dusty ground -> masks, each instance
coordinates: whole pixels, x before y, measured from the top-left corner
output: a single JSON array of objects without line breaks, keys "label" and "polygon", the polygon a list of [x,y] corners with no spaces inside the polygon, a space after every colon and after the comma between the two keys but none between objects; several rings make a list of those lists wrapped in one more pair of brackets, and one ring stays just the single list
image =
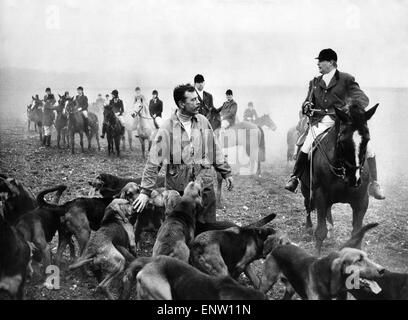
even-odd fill
[{"label": "dusty ground", "polygon": [[[53,146],[49,149],[40,148],[38,136],[33,132],[27,132],[25,123],[10,121],[0,121],[0,172],[19,179],[36,194],[42,189],[63,183],[69,187],[62,198],[62,202],[80,196],[87,196],[91,190],[86,182],[101,172],[105,172],[121,176],[140,176],[143,165],[139,149],[133,152],[125,151],[120,159],[114,157],[108,158],[105,147],[100,153],[94,150],[80,153],[77,145],[77,152],[74,156],[67,150],[58,150],[55,146],[55,140],[52,141]],[[218,217],[245,224],[273,212],[278,214],[275,223],[276,227],[286,231],[294,241],[307,250],[312,251],[313,245],[312,238],[304,232],[304,212],[301,194],[289,194],[282,187],[290,171],[286,163],[275,161],[264,165],[262,178],[235,176],[235,190],[223,194],[224,210],[218,210]],[[408,201],[408,179],[403,173],[395,182],[384,185],[387,192],[387,199],[381,202],[371,199],[365,222],[380,222],[380,226],[369,233],[365,239],[363,246],[374,260],[392,270],[408,272],[408,218],[406,212]],[[95,292],[96,280],[79,272],[72,273],[65,270],[68,260],[67,251],[62,273],[60,290],[49,290],[43,286],[43,278],[35,277],[26,286],[26,299],[105,299],[99,293]],[[324,252],[338,247],[342,241],[347,239],[351,231],[351,210],[346,205],[336,205],[333,211],[335,226],[333,237],[325,242]],[[144,235],[141,255],[149,255],[152,247],[152,236]],[[270,295],[274,298],[281,297],[284,288],[278,285]],[[53,242],[53,252],[55,253],[57,242],[56,237]],[[261,262],[256,262],[257,266],[261,267]],[[102,147],[107,146],[104,140]]]}]

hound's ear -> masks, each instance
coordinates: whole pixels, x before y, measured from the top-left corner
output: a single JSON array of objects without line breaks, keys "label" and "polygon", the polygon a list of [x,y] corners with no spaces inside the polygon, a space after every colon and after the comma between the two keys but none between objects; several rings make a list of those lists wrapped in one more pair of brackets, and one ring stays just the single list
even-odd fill
[{"label": "hound's ear", "polygon": [[35,100],[34,96],[32,96],[32,100]]},{"label": "hound's ear", "polygon": [[13,178],[9,178],[5,180],[4,181],[6,185],[9,189],[12,194],[14,195],[18,195],[20,194],[20,190],[19,190],[15,179]]},{"label": "hound's ear", "polygon": [[337,257],[339,258],[334,259],[331,266],[330,288],[330,292],[332,296],[334,296],[338,293],[342,286],[342,274],[343,260],[341,257]]},{"label": "hound's ear", "polygon": [[150,202],[153,206],[160,207],[164,207],[164,197],[163,193],[158,192],[157,190],[153,190],[153,191],[150,197],[149,204]]},{"label": "hound's ear", "polygon": [[334,108],[336,115],[342,122],[350,122],[351,120],[350,116],[345,112],[338,108]]},{"label": "hound's ear", "polygon": [[61,98],[63,97],[59,94],[58,93],[59,98]]},{"label": "hound's ear", "polygon": [[365,115],[366,121],[370,120],[372,116],[373,116],[377,109],[379,105],[378,102],[376,105],[367,111],[366,110]]}]

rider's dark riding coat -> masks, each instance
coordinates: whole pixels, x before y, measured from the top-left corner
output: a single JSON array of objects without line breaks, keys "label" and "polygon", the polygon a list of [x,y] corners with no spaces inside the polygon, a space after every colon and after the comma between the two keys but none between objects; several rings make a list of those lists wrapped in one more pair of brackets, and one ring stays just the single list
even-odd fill
[{"label": "rider's dark riding coat", "polygon": [[77,95],[75,98],[76,105],[84,111],[88,110],[88,98],[84,95]]},{"label": "rider's dark riding coat", "polygon": [[118,113],[121,115],[124,113],[124,108],[123,101],[121,99],[117,99],[117,101],[114,100],[116,99],[111,99],[109,105],[112,109],[112,110],[115,114]]},{"label": "rider's dark riding coat", "polygon": [[158,117],[162,117],[163,107],[163,102],[158,98],[154,99],[151,99],[149,103],[149,110],[150,114],[153,118]]},{"label": "rider's dark riding coat", "polygon": [[[334,114],[334,108],[342,108],[352,103],[364,108],[368,107],[369,100],[365,93],[362,91],[352,75],[336,70],[334,76],[327,87],[322,76],[315,78],[310,82],[307,97],[305,102],[313,102],[313,109],[321,109]],[[318,123],[324,116],[324,114],[316,114],[311,120],[311,125]],[[334,119],[334,115],[330,117]]]}]

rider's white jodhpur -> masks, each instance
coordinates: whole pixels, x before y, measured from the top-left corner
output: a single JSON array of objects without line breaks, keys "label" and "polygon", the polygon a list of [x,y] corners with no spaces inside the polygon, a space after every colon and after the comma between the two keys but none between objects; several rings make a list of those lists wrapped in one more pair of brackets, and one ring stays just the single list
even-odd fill
[{"label": "rider's white jodhpur", "polygon": [[[303,145],[301,149],[301,151],[308,154],[311,150],[314,141],[316,137],[328,129],[332,127],[335,123],[335,122],[330,116],[326,115],[320,122],[312,126],[309,130]],[[375,157],[375,154],[370,142],[369,142],[367,146],[367,150],[366,154],[367,158],[371,158]]]}]

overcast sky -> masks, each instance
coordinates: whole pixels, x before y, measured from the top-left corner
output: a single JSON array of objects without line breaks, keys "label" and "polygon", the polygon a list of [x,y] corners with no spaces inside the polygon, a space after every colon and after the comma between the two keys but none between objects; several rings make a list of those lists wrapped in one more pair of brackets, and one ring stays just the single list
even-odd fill
[{"label": "overcast sky", "polygon": [[221,85],[226,82],[238,85],[302,85],[317,73],[315,58],[320,49],[330,47],[336,50],[339,56],[339,69],[355,75],[360,84],[367,86],[389,86],[408,87],[407,67],[408,47],[408,2],[403,0],[384,1],[380,0],[343,1],[313,0],[286,1],[262,0],[156,0],[152,1],[76,0],[0,0],[0,67],[32,68],[46,71],[69,72],[81,72],[107,75],[111,72],[137,75],[151,82],[156,81],[163,84],[172,79],[190,79],[197,73],[203,73],[213,85]]}]

